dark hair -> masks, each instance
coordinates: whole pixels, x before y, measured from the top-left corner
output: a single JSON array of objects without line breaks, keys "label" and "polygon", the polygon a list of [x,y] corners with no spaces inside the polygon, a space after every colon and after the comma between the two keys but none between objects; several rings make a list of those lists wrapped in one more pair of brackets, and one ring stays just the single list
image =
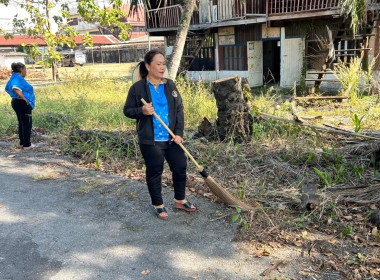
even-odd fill
[{"label": "dark hair", "polygon": [[24,64],[20,62],[15,62],[11,64],[12,73],[21,73],[21,70],[25,68],[25,64]]},{"label": "dark hair", "polygon": [[160,54],[164,56],[164,54],[158,50],[152,50],[148,52],[147,52],[144,57],[144,61],[140,62],[139,68],[139,72],[142,79],[143,79],[148,75],[148,71],[145,65],[146,64],[150,65],[153,60],[154,56],[158,54]]}]

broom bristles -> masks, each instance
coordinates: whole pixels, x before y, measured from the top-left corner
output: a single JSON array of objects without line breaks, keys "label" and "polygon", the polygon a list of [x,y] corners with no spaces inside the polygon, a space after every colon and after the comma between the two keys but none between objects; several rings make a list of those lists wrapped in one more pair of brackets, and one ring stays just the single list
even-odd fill
[{"label": "broom bristles", "polygon": [[204,180],[212,192],[225,203],[230,206],[237,206],[245,210],[251,210],[254,208],[253,207],[243,202],[237,198],[231,195],[228,191],[218,184],[215,181],[211,176],[207,176]]}]

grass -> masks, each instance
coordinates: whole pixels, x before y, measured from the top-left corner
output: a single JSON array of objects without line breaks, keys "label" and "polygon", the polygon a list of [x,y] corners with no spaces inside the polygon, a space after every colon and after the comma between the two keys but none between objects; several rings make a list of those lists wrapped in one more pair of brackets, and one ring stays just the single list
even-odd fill
[{"label": "grass", "polygon": [[[119,76],[115,77],[115,72],[109,75],[104,65],[85,68],[64,68],[61,72],[66,71],[66,83],[35,89],[37,105],[33,115],[34,126],[39,128],[52,137],[57,137],[64,152],[78,156],[100,169],[109,162],[118,163],[121,171],[129,169],[131,160],[138,166],[142,166],[137,140],[134,130],[135,122],[123,116],[123,107],[131,82],[128,77],[133,65],[118,65]],[[331,138],[326,142],[325,136],[306,128],[269,120],[265,121],[257,120],[253,125],[253,139],[247,143],[237,144],[232,141],[226,141],[222,143],[212,142],[192,141],[192,149],[197,150],[198,161],[218,173],[220,166],[226,166],[233,171],[265,163],[271,157],[282,166],[294,168],[310,168],[308,175],[320,182],[321,186],[340,183],[348,179],[347,174],[359,180],[366,171],[366,167],[343,159],[339,164],[326,156],[336,159],[339,155],[332,151],[338,144]],[[380,114],[380,107],[377,97],[370,95],[361,95],[358,102],[351,103],[317,102],[304,104],[296,107],[300,117],[322,116],[322,120],[309,121],[313,124],[322,126],[322,123],[330,123],[353,131],[358,125],[353,116],[364,116],[360,121],[360,131],[380,130],[380,122],[377,121]],[[209,83],[195,83],[180,77],[176,83],[184,102],[187,133],[195,130],[205,116],[212,122],[216,120],[217,110]],[[302,174],[289,172],[285,175],[275,166],[271,173],[264,173],[257,178],[248,172],[241,176],[241,180],[231,183],[236,188],[237,196],[249,198],[253,186],[262,186],[264,191],[267,186],[298,185],[302,182]],[[292,90],[278,90],[272,87],[263,87],[252,91],[252,102],[257,110],[285,118],[291,118],[292,104],[287,98],[292,94]],[[0,126],[0,137],[15,137],[17,119],[10,105],[10,98],[4,93],[0,94],[0,108],[3,116]],[[222,172],[224,176],[230,176],[230,172]],[[129,69],[126,73],[120,69]],[[228,182],[231,178],[224,177]]]}]

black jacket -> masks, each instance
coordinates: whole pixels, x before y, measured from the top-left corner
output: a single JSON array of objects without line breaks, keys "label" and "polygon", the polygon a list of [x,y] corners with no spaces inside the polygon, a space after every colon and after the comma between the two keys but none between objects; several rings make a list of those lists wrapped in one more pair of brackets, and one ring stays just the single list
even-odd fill
[{"label": "black jacket", "polygon": [[[143,79],[133,84],[129,91],[124,108],[124,115],[129,118],[136,119],[136,129],[138,134],[139,144],[148,144],[153,145],[154,141],[153,116],[145,116],[142,111],[143,104],[140,98],[144,98],[146,102],[150,103],[152,100],[150,90],[146,79]],[[169,110],[169,129],[176,135],[183,137],[184,129],[184,115],[182,99],[173,81],[168,79],[165,80],[164,91],[167,99]]]}]

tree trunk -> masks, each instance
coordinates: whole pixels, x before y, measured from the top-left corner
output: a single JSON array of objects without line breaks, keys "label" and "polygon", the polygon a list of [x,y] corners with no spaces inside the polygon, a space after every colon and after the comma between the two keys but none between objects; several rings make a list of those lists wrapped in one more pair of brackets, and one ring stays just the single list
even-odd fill
[{"label": "tree trunk", "polygon": [[189,27],[191,19],[197,0],[187,0],[186,5],[183,12],[182,11],[181,22],[179,28],[177,32],[176,41],[173,50],[173,52],[169,69],[169,73],[170,79],[175,80],[179,67],[184,48]]},{"label": "tree trunk", "polygon": [[52,68],[52,77],[54,82],[58,81],[57,80],[58,75],[58,71],[57,62],[55,61],[53,61],[51,66]]},{"label": "tree trunk", "polygon": [[[49,0],[46,0],[45,3],[46,14],[47,26],[49,32],[52,33],[52,28],[50,14],[50,9],[51,9],[50,5]],[[55,83],[57,79],[57,63],[54,59],[52,62],[51,68],[52,66],[52,78]],[[53,51],[54,53],[56,48],[54,46]]]}]

